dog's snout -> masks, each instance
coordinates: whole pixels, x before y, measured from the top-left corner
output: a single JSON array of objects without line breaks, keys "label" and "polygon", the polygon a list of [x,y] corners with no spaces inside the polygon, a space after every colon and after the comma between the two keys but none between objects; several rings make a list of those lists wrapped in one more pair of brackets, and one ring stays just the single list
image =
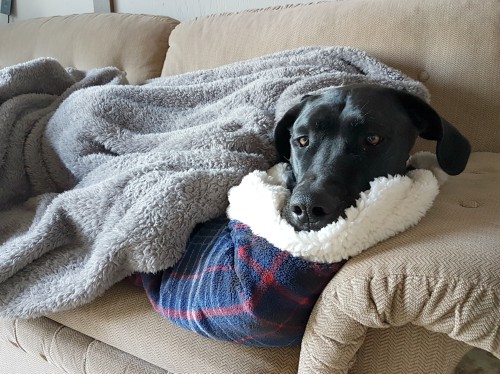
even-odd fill
[{"label": "dog's snout", "polygon": [[295,201],[291,206],[291,210],[294,215],[299,219],[305,219],[314,220],[321,217],[325,216],[327,214],[324,207],[318,204],[312,203],[311,205],[301,201]]},{"label": "dog's snout", "polygon": [[316,230],[333,221],[334,217],[338,212],[339,202],[333,197],[328,195],[317,193],[294,193],[291,197],[288,206],[289,211],[288,218],[289,222],[298,230]]}]

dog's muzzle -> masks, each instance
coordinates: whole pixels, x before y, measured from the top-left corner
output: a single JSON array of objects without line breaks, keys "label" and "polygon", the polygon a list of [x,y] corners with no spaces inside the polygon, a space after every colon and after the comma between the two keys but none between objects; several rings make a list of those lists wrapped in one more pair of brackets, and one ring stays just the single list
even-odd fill
[{"label": "dog's muzzle", "polygon": [[345,210],[349,205],[334,194],[329,193],[309,192],[303,192],[299,190],[294,190],[284,209],[284,218],[298,231],[316,231],[335,221],[340,217],[345,216]]}]

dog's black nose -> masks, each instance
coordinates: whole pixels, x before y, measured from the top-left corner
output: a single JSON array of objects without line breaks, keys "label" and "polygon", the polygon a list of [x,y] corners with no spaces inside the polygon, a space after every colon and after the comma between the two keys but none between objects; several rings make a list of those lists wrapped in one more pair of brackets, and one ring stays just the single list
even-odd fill
[{"label": "dog's black nose", "polygon": [[326,194],[302,193],[296,193],[292,195],[288,204],[288,212],[286,212],[286,217],[290,224],[298,230],[318,230],[323,227],[332,222],[340,215],[339,213],[340,205],[338,199],[335,198]]},{"label": "dog's black nose", "polygon": [[316,218],[320,218],[326,215],[324,208],[320,206],[309,206],[305,204],[299,204],[292,205],[291,209],[293,214],[300,220],[316,220]]}]

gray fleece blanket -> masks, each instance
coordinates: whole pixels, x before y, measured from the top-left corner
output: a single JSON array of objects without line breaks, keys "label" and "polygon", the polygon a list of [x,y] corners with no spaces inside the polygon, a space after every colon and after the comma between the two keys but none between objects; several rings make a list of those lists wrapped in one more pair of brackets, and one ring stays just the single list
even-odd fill
[{"label": "gray fleece blanket", "polygon": [[428,94],[423,86],[356,49],[339,47],[311,47],[278,53],[209,70],[156,79],[139,86],[127,85],[124,74],[113,68],[98,69],[87,72],[63,68],[53,59],[39,59],[0,70],[0,317],[32,317],[72,308],[91,301],[115,283],[135,272],[154,272],[173,266],[182,256],[191,231],[195,225],[223,214],[227,206],[227,192],[247,174],[256,169],[265,170],[278,160],[272,142],[274,124],[302,95],[325,88],[359,82],[375,82],[407,90],[428,99]]}]

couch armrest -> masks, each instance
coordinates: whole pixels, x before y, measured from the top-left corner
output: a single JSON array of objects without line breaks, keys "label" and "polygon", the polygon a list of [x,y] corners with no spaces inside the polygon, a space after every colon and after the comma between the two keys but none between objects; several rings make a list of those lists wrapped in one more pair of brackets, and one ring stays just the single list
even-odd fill
[{"label": "couch armrest", "polygon": [[497,190],[500,180],[500,154],[488,153],[474,153],[464,173],[447,181],[427,216],[415,227],[372,248],[350,260],[324,290],[309,321],[302,345],[300,372],[332,372],[345,373],[354,361],[355,353],[362,344],[368,328],[384,328],[409,324],[421,326],[430,331],[446,334],[453,339],[488,351],[500,358],[500,258],[499,254],[500,232],[500,199]]}]

